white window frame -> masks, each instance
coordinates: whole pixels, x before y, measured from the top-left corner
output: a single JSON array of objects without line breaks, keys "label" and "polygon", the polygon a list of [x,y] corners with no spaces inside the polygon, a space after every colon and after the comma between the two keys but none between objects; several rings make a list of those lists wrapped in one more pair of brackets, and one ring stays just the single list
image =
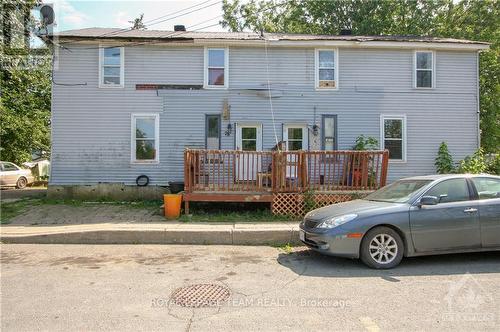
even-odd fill
[{"label": "white window frame", "polygon": [[[99,82],[99,88],[124,88],[124,71],[125,67],[124,58],[124,47],[119,47],[111,45],[99,45]],[[104,76],[104,48],[120,48],[120,84],[106,84],[103,82]]]},{"label": "white window frame", "polygon": [[[204,50],[204,89],[227,89],[229,84],[228,85],[229,73],[229,47],[205,47]],[[208,74],[209,52],[211,50],[224,50],[224,85],[208,85]],[[215,68],[222,68],[220,67],[212,67]]]},{"label": "white window frame", "polygon": [[[155,164],[159,163],[159,157],[160,153],[159,146],[159,113],[132,113],[131,116],[131,163],[138,164]],[[150,118],[154,117],[155,121],[155,160],[136,160],[136,142],[137,141],[136,134],[136,120],[139,118]]]},{"label": "white window frame", "polygon": [[[413,60],[414,64],[413,65],[413,87],[416,89],[430,90],[435,89],[436,83],[436,59],[435,52],[431,50],[416,50],[414,51]],[[432,74],[431,87],[417,87],[417,70],[422,71],[431,71]],[[432,68],[430,69],[417,69],[417,54],[420,53],[430,53],[432,57]]]},{"label": "white window frame", "polygon": [[407,120],[406,115],[398,115],[382,114],[380,117],[380,145],[382,150],[385,150],[385,120],[402,120],[402,159],[390,159],[389,157],[389,162],[394,163],[406,163],[407,159]]},{"label": "white window frame", "polygon": [[[337,48],[319,48],[315,49],[315,89],[318,90],[330,91],[334,91],[339,89],[339,82],[338,78],[339,74],[339,63],[338,59],[339,49]],[[321,51],[333,51],[334,53],[334,74],[335,86],[334,88],[324,87],[320,87],[319,84],[319,52]],[[324,69],[333,69],[331,68],[321,68]]]}]

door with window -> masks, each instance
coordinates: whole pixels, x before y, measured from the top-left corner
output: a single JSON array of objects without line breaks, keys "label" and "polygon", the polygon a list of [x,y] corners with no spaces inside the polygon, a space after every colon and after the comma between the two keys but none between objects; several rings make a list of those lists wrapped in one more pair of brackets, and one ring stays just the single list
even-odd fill
[{"label": "door with window", "polygon": [[434,250],[451,250],[465,248],[479,248],[481,243],[479,217],[477,200],[473,200],[473,195],[465,178],[444,180],[438,183],[426,192],[423,196],[435,196],[438,200],[438,205],[413,206],[410,210],[410,224],[412,237],[415,248],[417,252],[422,252]]},{"label": "door with window", "polygon": [[236,149],[244,152],[237,154],[235,159],[236,165],[236,180],[241,181],[255,181],[257,178],[257,174],[261,168],[261,156],[250,152],[262,151],[262,124],[257,124],[247,125],[241,124],[237,124],[236,129]]},{"label": "door with window", "polygon": [[[291,151],[308,150],[308,133],[306,125],[299,125],[287,124],[283,126],[283,139],[286,144],[286,150]],[[286,176],[288,178],[297,178],[299,173],[299,164],[298,155],[292,154],[287,155]]]}]

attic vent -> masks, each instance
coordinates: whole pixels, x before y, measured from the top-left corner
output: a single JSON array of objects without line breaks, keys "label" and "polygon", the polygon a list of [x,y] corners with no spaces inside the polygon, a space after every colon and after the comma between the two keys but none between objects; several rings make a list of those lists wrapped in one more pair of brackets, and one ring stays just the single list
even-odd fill
[{"label": "attic vent", "polygon": [[345,36],[346,35],[352,35],[352,30],[350,29],[341,29],[340,34],[341,35]]},{"label": "attic vent", "polygon": [[174,31],[186,31],[186,29],[184,25],[174,25]]}]

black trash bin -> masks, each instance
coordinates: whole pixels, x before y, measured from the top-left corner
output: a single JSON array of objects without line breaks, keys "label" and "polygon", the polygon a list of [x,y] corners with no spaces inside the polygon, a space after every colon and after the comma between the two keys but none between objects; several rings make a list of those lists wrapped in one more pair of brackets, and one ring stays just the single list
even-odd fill
[{"label": "black trash bin", "polygon": [[169,187],[170,191],[172,194],[176,194],[183,191],[184,189],[184,182],[169,182]]}]

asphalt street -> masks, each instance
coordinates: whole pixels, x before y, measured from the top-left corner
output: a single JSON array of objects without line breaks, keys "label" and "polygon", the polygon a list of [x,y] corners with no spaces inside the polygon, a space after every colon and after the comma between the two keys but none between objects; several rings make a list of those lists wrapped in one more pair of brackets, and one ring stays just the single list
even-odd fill
[{"label": "asphalt street", "polygon": [[[500,252],[425,257],[406,259],[399,268],[388,271],[369,270],[358,261],[321,256],[303,247],[287,250],[270,247],[230,246],[131,245],[41,245],[1,244],[1,331],[31,331],[35,330],[68,331],[124,330],[129,331],[276,331],[280,330],[303,331],[412,331],[451,330],[455,331],[500,330]],[[215,286],[222,292],[189,293],[179,301],[179,288],[202,284],[213,290]],[[220,296],[216,302],[200,302],[202,307],[182,307],[182,301],[192,300],[193,296]]]}]

